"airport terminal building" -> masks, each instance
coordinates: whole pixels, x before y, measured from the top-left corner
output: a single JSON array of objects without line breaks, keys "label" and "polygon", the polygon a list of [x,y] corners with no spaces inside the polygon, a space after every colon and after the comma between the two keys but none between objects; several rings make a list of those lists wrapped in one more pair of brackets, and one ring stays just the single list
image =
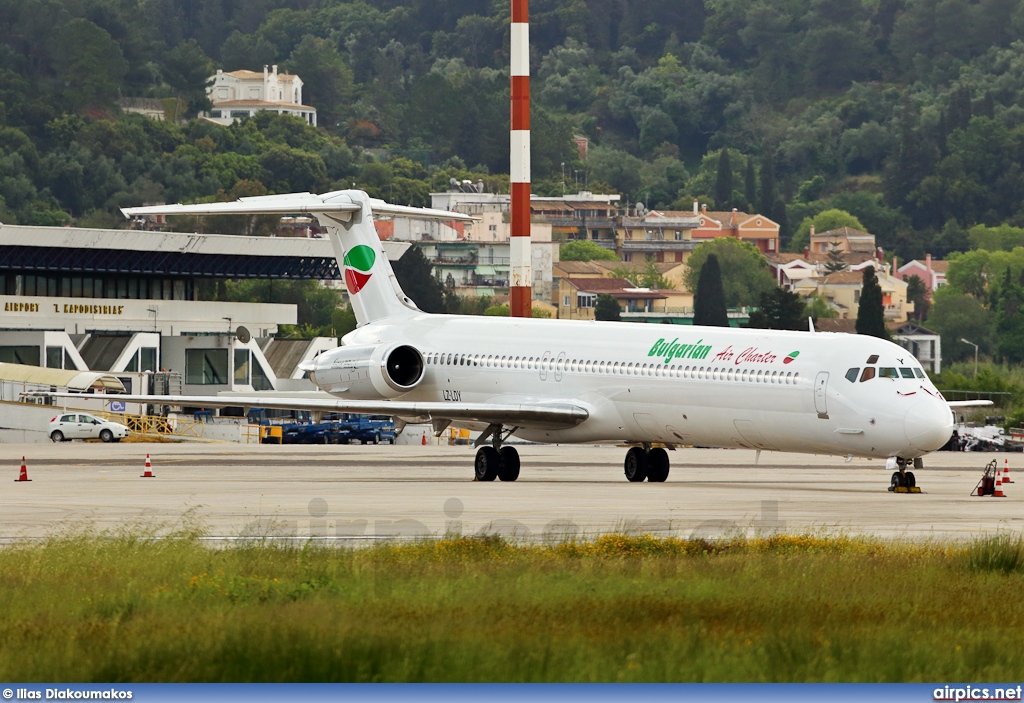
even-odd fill
[{"label": "airport terminal building", "polygon": [[[298,364],[337,344],[335,339],[290,340],[275,338],[281,324],[296,324],[296,305],[198,300],[199,282],[205,279],[341,279],[329,241],[323,239],[256,237],[119,230],[104,230],[2,225],[0,237],[0,362],[34,365],[47,368],[118,373],[156,372],[171,381],[165,388],[134,388],[135,392],[178,392],[207,395],[225,391],[313,390]],[[403,248],[402,244],[388,244],[388,249]]]}]

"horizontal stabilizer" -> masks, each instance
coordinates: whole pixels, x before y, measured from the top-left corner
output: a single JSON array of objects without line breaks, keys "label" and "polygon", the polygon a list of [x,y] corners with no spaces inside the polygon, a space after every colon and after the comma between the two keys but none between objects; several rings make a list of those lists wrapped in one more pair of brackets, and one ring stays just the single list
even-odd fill
[{"label": "horizontal stabilizer", "polygon": [[[320,195],[308,193],[299,193],[241,198],[237,201],[193,204],[173,204],[128,208],[122,208],[122,212],[126,218],[144,215],[181,215],[304,214],[355,213],[362,209],[361,203],[353,201],[348,192],[338,191]],[[394,205],[371,197],[368,201],[373,216],[403,216],[419,219],[471,221],[479,219],[459,213],[428,208]]]}]

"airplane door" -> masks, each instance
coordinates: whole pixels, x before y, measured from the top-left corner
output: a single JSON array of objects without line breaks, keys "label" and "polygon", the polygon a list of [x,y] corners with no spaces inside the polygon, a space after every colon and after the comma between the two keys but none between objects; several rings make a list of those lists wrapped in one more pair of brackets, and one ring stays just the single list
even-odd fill
[{"label": "airplane door", "polygon": [[545,381],[547,380],[548,370],[548,365],[550,364],[552,356],[551,353],[546,351],[543,356],[541,361],[539,374],[540,376],[540,380]]},{"label": "airplane door", "polygon": [[566,356],[566,352],[562,352],[558,355],[555,367],[555,381],[558,382],[562,381],[563,369],[565,364]]},{"label": "airplane door", "polygon": [[826,402],[827,392],[828,372],[819,372],[816,377],[814,392],[814,397],[815,409],[820,419],[828,419]]}]

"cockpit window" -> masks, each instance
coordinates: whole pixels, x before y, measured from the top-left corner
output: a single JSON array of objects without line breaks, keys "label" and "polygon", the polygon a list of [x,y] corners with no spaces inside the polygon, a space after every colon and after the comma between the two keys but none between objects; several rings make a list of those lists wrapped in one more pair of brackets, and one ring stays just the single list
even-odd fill
[{"label": "cockpit window", "polygon": [[848,370],[845,376],[848,381],[852,382],[856,382],[859,372],[859,368],[855,367]]},{"label": "cockpit window", "polygon": [[881,367],[879,374],[881,378],[890,378],[895,379],[899,377],[896,368],[890,367]]},{"label": "cockpit window", "polygon": [[874,364],[878,362],[879,356],[877,355],[872,355],[868,358],[867,363],[870,364]]},{"label": "cockpit window", "polygon": [[875,368],[870,366],[864,368],[860,380],[862,382],[869,381],[875,377]]},{"label": "cockpit window", "polygon": [[922,379],[926,377],[925,374],[922,369],[918,368],[914,368],[914,372],[917,378]]},{"label": "cockpit window", "polygon": [[914,379],[914,374],[913,369],[908,367],[900,367],[900,373],[903,378],[907,378]]}]

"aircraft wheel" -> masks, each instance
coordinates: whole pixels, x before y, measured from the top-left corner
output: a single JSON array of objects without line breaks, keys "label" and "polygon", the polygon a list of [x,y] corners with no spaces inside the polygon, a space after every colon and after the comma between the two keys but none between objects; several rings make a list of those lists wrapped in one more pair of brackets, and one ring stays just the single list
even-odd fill
[{"label": "aircraft wheel", "polygon": [[634,447],[627,451],[624,463],[624,472],[628,481],[633,482],[642,482],[647,478],[648,464],[647,454],[642,447]]},{"label": "aircraft wheel", "polygon": [[891,481],[891,487],[893,489],[905,486],[903,473],[897,471],[892,474]]},{"label": "aircraft wheel", "polygon": [[668,477],[670,470],[670,460],[667,451],[663,448],[654,448],[647,454],[648,464],[648,475],[647,477],[649,482],[664,482]]},{"label": "aircraft wheel", "polygon": [[905,474],[905,483],[908,488],[916,488],[916,478],[913,472],[907,471]]},{"label": "aircraft wheel", "polygon": [[498,478],[502,481],[515,481],[519,477],[520,471],[520,459],[517,451],[514,447],[508,446],[503,446],[500,450],[499,454],[500,460],[500,467],[498,473]]},{"label": "aircraft wheel", "polygon": [[475,460],[475,476],[478,481],[494,481],[498,476],[500,461],[500,457],[498,452],[493,446],[483,446],[478,449]]}]

